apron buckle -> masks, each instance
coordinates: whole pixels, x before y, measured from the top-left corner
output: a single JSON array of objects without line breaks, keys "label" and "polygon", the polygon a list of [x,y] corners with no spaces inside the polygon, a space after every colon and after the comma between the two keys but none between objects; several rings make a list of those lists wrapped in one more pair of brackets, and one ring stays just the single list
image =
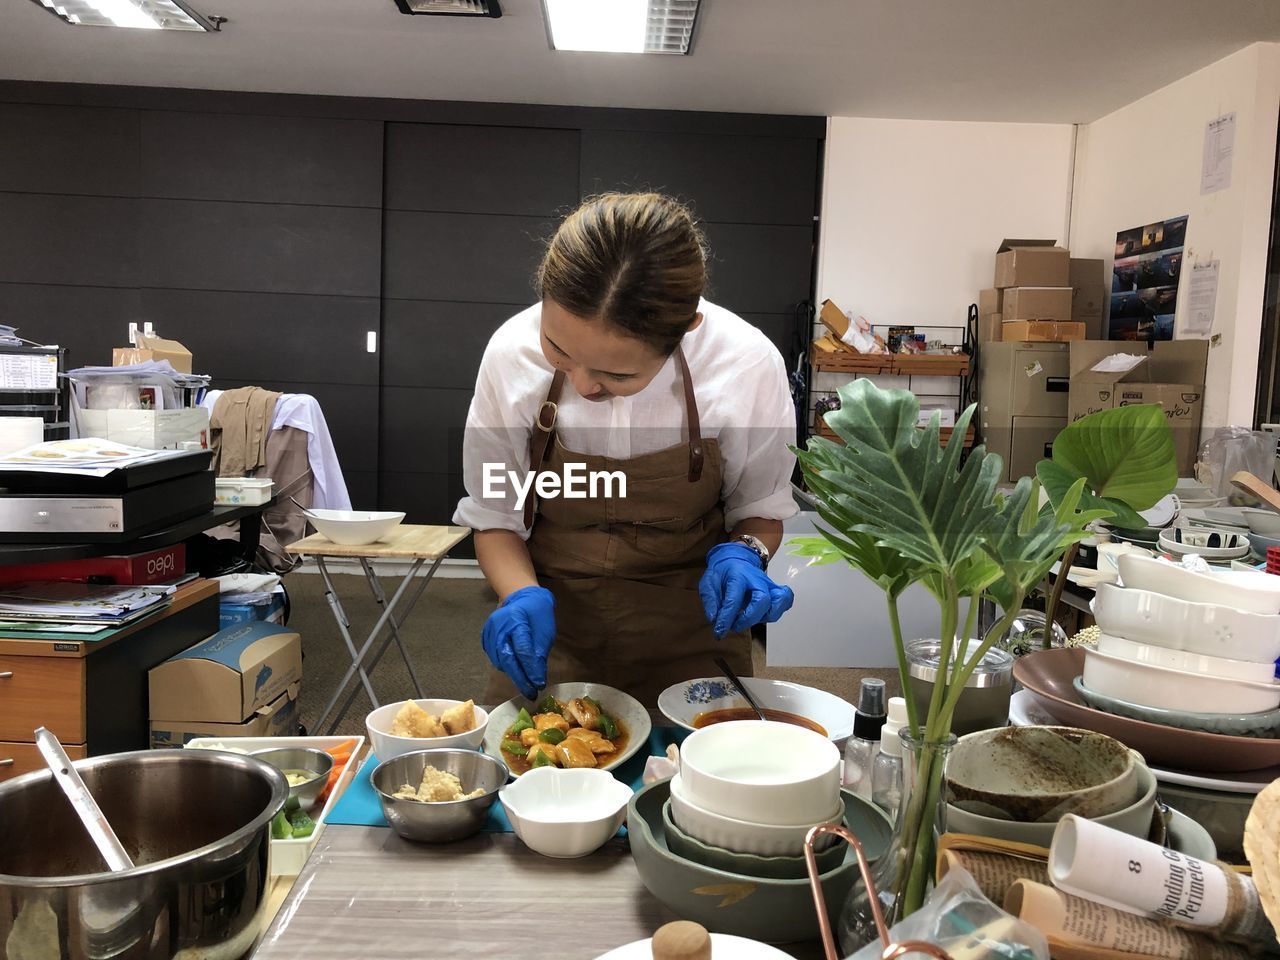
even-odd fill
[{"label": "apron buckle", "polygon": [[[540,407],[536,419],[536,426],[544,432],[549,433],[553,430],[558,413],[558,404],[549,400],[544,400]],[[549,419],[544,420],[544,415],[549,412]]]}]

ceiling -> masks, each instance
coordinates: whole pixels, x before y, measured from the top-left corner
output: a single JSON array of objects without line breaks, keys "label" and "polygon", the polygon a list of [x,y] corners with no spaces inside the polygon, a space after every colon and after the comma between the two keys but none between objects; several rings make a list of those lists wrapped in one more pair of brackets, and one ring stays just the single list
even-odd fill
[{"label": "ceiling", "polygon": [[1275,0],[848,0],[704,0],[691,57],[556,53],[548,49],[539,0],[503,0],[504,16],[499,20],[400,15],[392,0],[191,0],[198,11],[230,18],[220,35],[77,27],[64,24],[28,0],[0,0],[0,78],[384,97],[926,119],[1079,122],[1095,119],[1257,40],[1280,41],[1280,3]]}]

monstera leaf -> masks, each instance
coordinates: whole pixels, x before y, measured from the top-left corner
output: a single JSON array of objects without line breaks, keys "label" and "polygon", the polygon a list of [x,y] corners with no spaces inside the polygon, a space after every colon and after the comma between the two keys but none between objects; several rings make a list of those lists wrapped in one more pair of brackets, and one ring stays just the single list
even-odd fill
[{"label": "monstera leaf", "polygon": [[1136,511],[1148,509],[1175,488],[1177,477],[1176,457],[1170,430],[1161,407],[1152,403],[1119,407],[1097,412],[1067,425],[1054,442],[1051,460],[1042,460],[1037,466],[1037,475],[1055,508],[1077,479],[1086,481],[1079,505],[1085,510],[1109,510],[1114,523],[1123,527],[1143,527],[1147,523]]}]

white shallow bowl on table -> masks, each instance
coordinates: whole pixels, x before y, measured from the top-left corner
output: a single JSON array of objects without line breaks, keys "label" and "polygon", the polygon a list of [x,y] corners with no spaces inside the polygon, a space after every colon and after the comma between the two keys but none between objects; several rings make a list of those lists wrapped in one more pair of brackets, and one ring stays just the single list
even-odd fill
[{"label": "white shallow bowl on table", "polygon": [[1270,509],[1244,508],[1241,513],[1251,532],[1270,538],[1280,538],[1280,514]]},{"label": "white shallow bowl on table", "polygon": [[1249,553],[1250,544],[1246,534],[1221,528],[1178,525],[1161,531],[1158,542],[1161,549],[1175,557],[1196,554],[1211,562],[1219,562],[1244,557]]},{"label": "white shallow bowl on table", "polygon": [[684,798],[708,811],[734,819],[781,826],[812,825],[828,817],[839,802],[842,768],[842,754],[831,741],[806,728],[770,721],[748,720],[720,723],[694,731],[680,747],[680,773]]},{"label": "white shallow bowl on table", "polygon": [[1272,664],[1280,655],[1280,616],[1256,614],[1215,603],[1196,603],[1141,589],[1104,584],[1098,587],[1091,607],[1101,632],[1140,642],[1216,657]]},{"label": "white shallow bowl on table", "polygon": [[516,834],[525,844],[538,853],[552,858],[578,858],[595,851],[616,834],[625,820],[632,790],[607,771],[585,768],[559,770],[551,767],[532,769],[500,790],[499,797]]},{"label": "white shallow bowl on table", "polygon": [[[686,834],[706,844],[735,852],[755,854],[762,856],[795,856],[803,854],[805,837],[810,828],[819,823],[840,823],[844,815],[844,803],[840,801],[824,815],[807,824],[784,826],[746,821],[728,817],[709,811],[689,799],[684,790],[681,774],[677,774],[670,783],[671,818]],[[826,834],[816,840],[815,849],[824,849],[837,840],[836,834]]]},{"label": "white shallow bowl on table", "polygon": [[[598,769],[612,770],[624,763],[642,749],[647,749],[652,723],[648,711],[643,704],[625,692],[603,684],[588,682],[567,682],[548,686],[541,691],[538,700],[534,701],[518,696],[493,709],[489,716],[488,726],[483,739],[483,750],[490,756],[505,762],[500,746],[506,731],[516,720],[519,709],[524,708],[535,714],[537,703],[548,695],[561,701],[588,696],[598,701],[606,713],[622,723],[627,735],[626,747]],[[522,776],[512,769],[512,777]]]},{"label": "white shallow bowl on table", "polygon": [[[488,713],[478,706],[474,707],[476,727],[465,733],[433,738],[412,738],[393,735],[390,731],[396,714],[407,701],[400,701],[382,706],[367,714],[365,724],[373,752],[382,762],[416,751],[441,748],[478,749],[484,739],[489,719]],[[445,711],[465,701],[442,699],[422,699],[413,701],[425,711],[438,717]]]},{"label": "white shallow bowl on table", "polygon": [[1188,673],[1265,683],[1274,679],[1275,662],[1258,662],[1200,654],[1169,648],[1153,643],[1140,642],[1101,632],[1096,646],[1099,652],[1122,659]]},{"label": "white shallow bowl on table", "polygon": [[1089,689],[1115,699],[1150,707],[1195,712],[1211,712],[1228,706],[1237,714],[1259,713],[1276,709],[1280,704],[1280,685],[1273,681],[1263,683],[1191,673],[1123,659],[1087,648],[1082,680]]},{"label": "white shallow bowl on table", "polygon": [[[825,730],[827,738],[838,745],[842,745],[852,733],[855,714],[855,706],[829,692],[791,682],[744,676],[743,683],[763,709],[780,711],[800,716],[817,724]],[[659,695],[657,705],[662,714],[674,724],[690,731],[697,729],[694,722],[700,715],[726,709],[747,708],[748,704],[727,679],[722,677],[704,677],[690,680],[670,686]]]},{"label": "white shallow bowl on table", "polygon": [[[720,933],[710,933],[712,956],[717,959],[722,957],[734,960],[791,960],[792,955],[772,946],[757,941]],[[652,960],[652,937],[616,948],[600,956],[595,960]]]},{"label": "white shallow bowl on table", "polygon": [[1280,613],[1280,578],[1260,571],[1219,571],[1199,573],[1152,558],[1124,554],[1118,561],[1122,584],[1126,587],[1147,590],[1192,602],[1219,604],[1258,614],[1269,615]]},{"label": "white shallow bowl on table", "polygon": [[404,512],[353,511],[321,509],[308,509],[307,518],[317,530],[335,544],[348,545],[364,545],[376,542],[402,523],[406,516]]}]

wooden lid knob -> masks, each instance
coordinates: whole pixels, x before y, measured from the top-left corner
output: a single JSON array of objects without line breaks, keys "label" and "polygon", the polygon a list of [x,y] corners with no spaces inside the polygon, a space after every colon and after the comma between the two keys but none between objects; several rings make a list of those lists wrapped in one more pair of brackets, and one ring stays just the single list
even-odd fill
[{"label": "wooden lid knob", "polygon": [[652,939],[652,953],[654,960],[712,960],[711,939],[707,930],[697,923],[681,920],[666,924],[655,933]]}]

